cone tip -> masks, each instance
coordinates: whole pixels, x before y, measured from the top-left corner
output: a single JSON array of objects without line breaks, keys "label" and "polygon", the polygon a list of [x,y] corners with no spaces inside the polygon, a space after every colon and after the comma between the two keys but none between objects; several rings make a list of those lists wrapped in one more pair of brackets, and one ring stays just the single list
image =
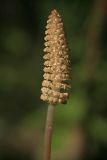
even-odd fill
[{"label": "cone tip", "polygon": [[57,10],[55,9],[54,8],[51,12],[51,14],[58,14]]}]

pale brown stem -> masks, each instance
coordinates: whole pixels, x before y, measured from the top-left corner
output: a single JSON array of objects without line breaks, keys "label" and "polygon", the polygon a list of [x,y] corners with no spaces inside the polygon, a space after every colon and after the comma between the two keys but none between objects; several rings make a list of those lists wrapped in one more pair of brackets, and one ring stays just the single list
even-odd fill
[{"label": "pale brown stem", "polygon": [[49,104],[47,113],[46,126],[45,131],[45,135],[44,150],[44,160],[50,160],[51,158],[51,151],[52,137],[53,127],[54,119],[55,105],[53,105]]}]

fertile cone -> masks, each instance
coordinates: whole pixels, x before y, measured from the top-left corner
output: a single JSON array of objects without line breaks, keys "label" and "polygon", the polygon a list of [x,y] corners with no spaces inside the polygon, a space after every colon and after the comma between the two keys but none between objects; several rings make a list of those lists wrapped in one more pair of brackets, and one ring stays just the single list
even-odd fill
[{"label": "fertile cone", "polygon": [[69,66],[69,58],[68,51],[69,51],[66,40],[64,30],[63,23],[60,16],[58,12],[54,9],[48,18],[47,23],[45,34],[45,44],[44,53],[45,53],[43,57],[45,61],[44,64],[44,76],[43,74],[44,79],[42,83],[41,93],[42,91],[42,93],[40,98],[44,101],[45,101],[51,104],[64,103],[66,103],[68,98],[68,94],[67,90],[71,87],[70,86],[67,81],[70,79]]}]

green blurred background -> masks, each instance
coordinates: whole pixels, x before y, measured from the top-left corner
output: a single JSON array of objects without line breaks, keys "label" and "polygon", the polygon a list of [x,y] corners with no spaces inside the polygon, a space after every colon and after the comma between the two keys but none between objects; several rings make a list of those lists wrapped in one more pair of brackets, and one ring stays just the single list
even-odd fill
[{"label": "green blurred background", "polygon": [[43,146],[44,130],[47,108],[47,104],[40,100],[40,90],[43,77],[43,62],[44,34],[47,18],[52,9],[56,8],[61,15],[64,21],[66,33],[69,45],[72,62],[72,88],[70,97],[67,105],[58,105],[56,108],[54,130],[52,149],[52,160],[107,160],[107,82],[107,28],[107,1],[105,0],[38,0],[40,1],[32,0],[0,0],[0,160],[42,160]]}]

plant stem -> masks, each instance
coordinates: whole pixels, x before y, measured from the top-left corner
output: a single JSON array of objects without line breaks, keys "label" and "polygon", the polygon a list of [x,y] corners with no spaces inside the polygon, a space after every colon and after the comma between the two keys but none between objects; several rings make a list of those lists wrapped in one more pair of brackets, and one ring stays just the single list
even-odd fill
[{"label": "plant stem", "polygon": [[49,104],[47,114],[46,124],[45,133],[45,140],[44,144],[45,142],[44,147],[44,160],[50,160],[51,158],[51,149],[52,137],[53,125],[54,121],[54,117],[55,105]]}]

